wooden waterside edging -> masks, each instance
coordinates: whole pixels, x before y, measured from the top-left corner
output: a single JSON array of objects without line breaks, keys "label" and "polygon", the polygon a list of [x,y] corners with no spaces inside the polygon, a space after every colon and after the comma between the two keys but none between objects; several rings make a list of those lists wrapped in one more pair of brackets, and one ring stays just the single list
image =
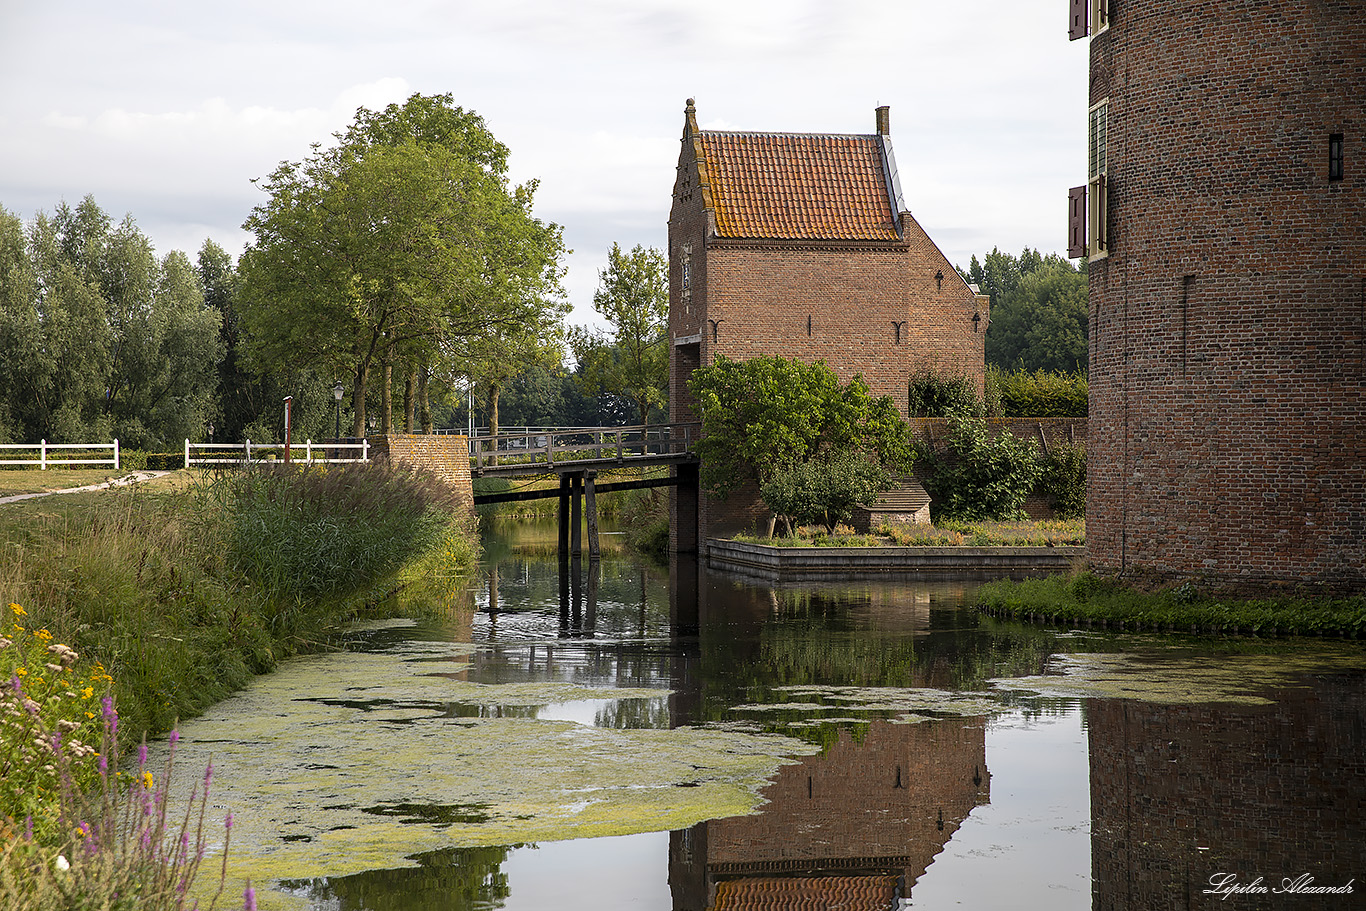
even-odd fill
[{"label": "wooden waterside edging", "polygon": [[714,568],[777,579],[865,576],[887,574],[1026,573],[1066,571],[1078,560],[1086,556],[1086,547],[1006,546],[803,547],[784,547],[709,538],[706,549],[708,563]]}]

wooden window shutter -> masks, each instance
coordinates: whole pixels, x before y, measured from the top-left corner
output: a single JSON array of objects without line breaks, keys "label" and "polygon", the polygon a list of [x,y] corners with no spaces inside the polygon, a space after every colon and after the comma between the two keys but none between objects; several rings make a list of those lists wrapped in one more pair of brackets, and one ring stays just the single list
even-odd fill
[{"label": "wooden window shutter", "polygon": [[1108,197],[1107,174],[1101,173],[1096,180],[1097,194],[1096,207],[1096,223],[1093,228],[1093,232],[1096,239],[1097,252],[1108,251]]},{"label": "wooden window shutter", "polygon": [[1086,37],[1088,33],[1088,23],[1090,4],[1091,0],[1069,0],[1070,13],[1069,40],[1075,40]]},{"label": "wooden window shutter", "polygon": [[1087,256],[1086,214],[1087,210],[1087,187],[1083,185],[1069,189],[1068,258],[1078,258]]}]

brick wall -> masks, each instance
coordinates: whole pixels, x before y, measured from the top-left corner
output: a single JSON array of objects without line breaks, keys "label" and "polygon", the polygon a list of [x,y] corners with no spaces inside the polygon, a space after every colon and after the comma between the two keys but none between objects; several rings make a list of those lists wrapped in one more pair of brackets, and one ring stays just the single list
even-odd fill
[{"label": "brick wall", "polygon": [[[1292,0],[1275,4],[1246,0],[1217,5],[1153,0],[1112,4],[1111,27],[1091,39],[1091,102],[1108,99],[1109,256],[1090,263],[1090,441],[1087,540],[1093,566],[1104,572],[1266,584],[1309,582],[1347,588],[1366,586],[1366,189],[1366,4],[1360,0]],[[1345,180],[1328,181],[1328,136],[1345,136]]]},{"label": "brick wall", "polygon": [[452,485],[468,508],[473,509],[473,498],[468,439],[465,435],[424,435],[393,434],[368,436],[372,460],[388,459],[392,462],[430,470]]}]

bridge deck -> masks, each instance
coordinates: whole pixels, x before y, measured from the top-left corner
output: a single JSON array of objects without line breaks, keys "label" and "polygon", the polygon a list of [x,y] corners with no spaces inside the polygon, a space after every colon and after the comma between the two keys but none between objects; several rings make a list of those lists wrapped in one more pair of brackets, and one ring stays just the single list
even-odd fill
[{"label": "bridge deck", "polygon": [[565,474],[622,467],[645,467],[696,463],[698,458],[692,449],[701,428],[697,423],[601,428],[534,429],[520,432],[470,438],[471,472],[474,477],[509,477],[550,474]]}]

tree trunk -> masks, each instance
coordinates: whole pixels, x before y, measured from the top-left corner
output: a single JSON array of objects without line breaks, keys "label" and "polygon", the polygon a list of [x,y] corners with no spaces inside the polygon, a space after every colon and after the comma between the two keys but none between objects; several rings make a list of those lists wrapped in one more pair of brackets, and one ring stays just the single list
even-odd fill
[{"label": "tree trunk", "polygon": [[368,376],[368,367],[364,361],[357,363],[352,399],[353,414],[352,437],[358,439],[366,437],[366,388]]},{"label": "tree trunk", "polygon": [[434,430],[433,420],[430,405],[428,388],[430,376],[428,368],[423,368],[418,373],[418,396],[419,418],[422,432],[426,434],[432,434]]},{"label": "tree trunk", "polygon": [[393,375],[392,364],[386,354],[383,363],[383,376],[381,410],[381,434],[388,435],[393,434],[393,422],[392,418],[393,404],[392,400],[393,394]]},{"label": "tree trunk", "polygon": [[416,367],[410,369],[405,380],[404,395],[404,410],[405,416],[404,425],[406,434],[414,434],[415,405]]}]

